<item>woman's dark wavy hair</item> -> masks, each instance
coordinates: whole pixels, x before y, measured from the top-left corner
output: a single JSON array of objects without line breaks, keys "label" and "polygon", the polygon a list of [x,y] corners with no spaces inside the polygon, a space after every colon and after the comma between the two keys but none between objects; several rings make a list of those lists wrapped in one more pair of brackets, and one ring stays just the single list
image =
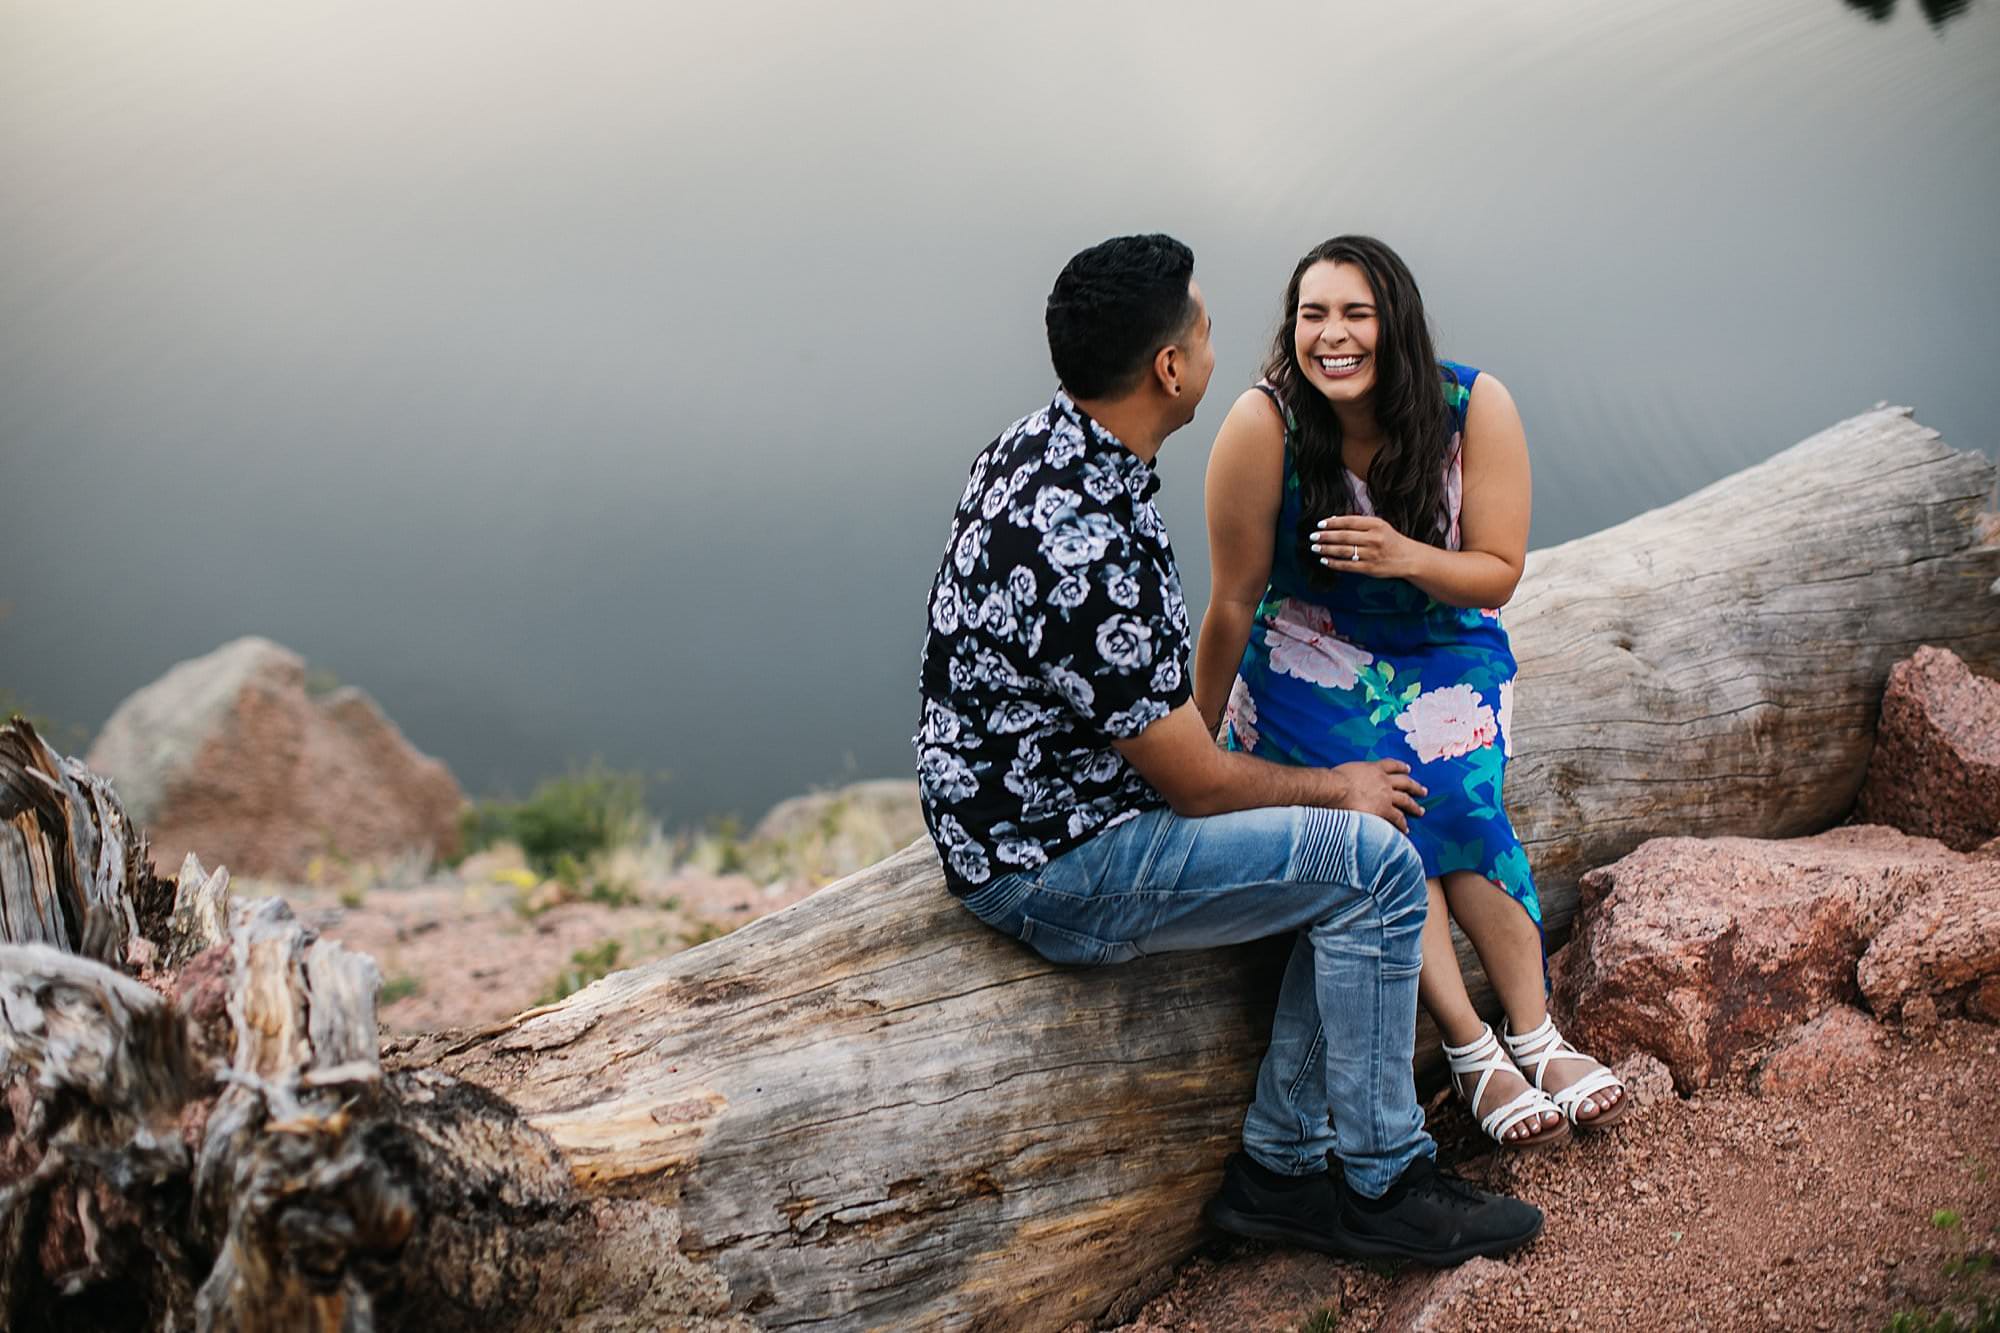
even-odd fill
[{"label": "woman's dark wavy hair", "polygon": [[1452,418],[1441,386],[1441,372],[1418,287],[1406,264],[1386,245],[1370,236],[1344,235],[1322,242],[1298,261],[1285,292],[1283,317],[1262,374],[1290,410],[1294,424],[1293,446],[1302,499],[1300,530],[1294,535],[1302,567],[1315,576],[1325,574],[1309,549],[1310,532],[1320,517],[1357,511],[1343,462],[1341,425],[1329,402],[1307,379],[1297,361],[1294,338],[1303,275],[1317,263],[1332,261],[1360,267],[1375,297],[1379,328],[1372,405],[1386,438],[1365,479],[1376,513],[1402,534],[1434,546],[1443,546],[1448,532],[1445,467],[1452,434]]}]

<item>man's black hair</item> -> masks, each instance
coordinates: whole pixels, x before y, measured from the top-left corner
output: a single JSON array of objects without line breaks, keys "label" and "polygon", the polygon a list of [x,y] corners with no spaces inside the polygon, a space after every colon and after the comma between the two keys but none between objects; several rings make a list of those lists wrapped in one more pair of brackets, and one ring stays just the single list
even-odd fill
[{"label": "man's black hair", "polygon": [[1194,255],[1187,245],[1163,234],[1114,237],[1076,254],[1062,269],[1046,302],[1046,327],[1053,366],[1062,384],[1074,398],[1088,399],[1119,395],[1136,386],[1160,348],[1179,339],[1191,325],[1196,309],[1190,289]]}]

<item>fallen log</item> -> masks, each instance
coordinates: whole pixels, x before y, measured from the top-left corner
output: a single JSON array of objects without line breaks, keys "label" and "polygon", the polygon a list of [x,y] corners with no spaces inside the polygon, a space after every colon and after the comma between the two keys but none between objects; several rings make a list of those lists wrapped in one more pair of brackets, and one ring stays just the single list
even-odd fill
[{"label": "fallen log", "polygon": [[[1047,1328],[1108,1313],[1183,1256],[1198,1236],[1197,1206],[1235,1137],[1262,1042],[1283,942],[1152,959],[1091,973],[1058,968],[976,924],[946,897],[932,853],[921,843],[773,917],[486,1030],[399,1040],[374,1063],[366,973],[268,904],[219,907],[215,877],[184,871],[172,919],[229,931],[171,977],[157,1014],[109,964],[0,945],[0,1038],[9,1084],[0,1181],[0,1312],[25,1329],[33,1312],[129,1292],[123,1327],[240,1327],[297,1315],[321,1327],[534,1328]],[[2000,668],[2000,550],[1978,538],[1995,470],[1892,410],[1860,416],[1682,502],[1531,558],[1508,621],[1522,666],[1510,806],[1534,861],[1552,931],[1568,922],[1581,873],[1658,834],[1803,834],[1841,818],[1861,781],[1887,667],[1922,643],[1942,644],[1988,673]],[[188,1166],[161,1147],[160,1119],[178,1095],[189,1153]],[[37,1039],[56,1014],[97,1033],[93,1045]],[[159,1055],[172,1018],[191,1031],[186,1058]]]}]

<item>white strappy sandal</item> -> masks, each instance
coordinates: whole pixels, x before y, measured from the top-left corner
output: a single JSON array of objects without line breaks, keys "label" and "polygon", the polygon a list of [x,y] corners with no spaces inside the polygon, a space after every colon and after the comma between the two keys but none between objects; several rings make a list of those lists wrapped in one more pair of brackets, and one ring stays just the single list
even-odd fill
[{"label": "white strappy sandal", "polygon": [[[1547,1129],[1539,1124],[1544,1112],[1562,1112],[1557,1102],[1531,1082],[1521,1093],[1478,1119],[1481,1131],[1503,1147],[1518,1149],[1541,1148],[1569,1140],[1572,1122],[1566,1113],[1563,1123]],[[1475,1116],[1491,1078],[1497,1073],[1521,1073],[1504,1052],[1491,1027],[1482,1025],[1482,1034],[1466,1046],[1442,1045],[1455,1088],[1467,1101]],[[1514,1140],[1505,1137],[1511,1129],[1532,1120],[1536,1123],[1536,1132]],[[1460,1076],[1479,1075],[1471,1093],[1467,1095]]]},{"label": "white strappy sandal", "polygon": [[1566,1041],[1554,1026],[1552,1017],[1546,1017],[1541,1025],[1520,1036],[1506,1034],[1504,1040],[1516,1063],[1537,1089],[1543,1088],[1550,1063],[1557,1060],[1583,1061],[1596,1067],[1568,1086],[1548,1095],[1570,1124],[1580,1129],[1594,1129],[1607,1126],[1622,1117],[1633,1102],[1629,1095],[1622,1096],[1615,1104],[1589,1119],[1579,1119],[1577,1113],[1582,1102],[1598,1093],[1614,1088],[1623,1089],[1622,1081],[1599,1061],[1578,1051]]}]

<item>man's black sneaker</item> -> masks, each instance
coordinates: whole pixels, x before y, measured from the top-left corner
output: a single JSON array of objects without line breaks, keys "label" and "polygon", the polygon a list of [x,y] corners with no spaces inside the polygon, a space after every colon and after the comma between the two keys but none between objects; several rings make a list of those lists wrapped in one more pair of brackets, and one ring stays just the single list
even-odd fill
[{"label": "man's black sneaker", "polygon": [[1433,1159],[1423,1156],[1411,1164],[1380,1200],[1369,1200],[1345,1191],[1339,1212],[1339,1241],[1346,1253],[1360,1256],[1407,1259],[1438,1267],[1456,1265],[1477,1256],[1498,1257],[1532,1240],[1542,1230],[1544,1219],[1540,1209],[1507,1196],[1485,1192],[1437,1166]]},{"label": "man's black sneaker", "polygon": [[1214,1228],[1236,1236],[1293,1245],[1344,1256],[1350,1253],[1343,1242],[1340,1223],[1341,1204],[1346,1192],[1342,1178],[1328,1170],[1291,1178],[1271,1171],[1242,1153],[1235,1153],[1225,1162],[1222,1187],[1204,1208],[1204,1216]]}]

